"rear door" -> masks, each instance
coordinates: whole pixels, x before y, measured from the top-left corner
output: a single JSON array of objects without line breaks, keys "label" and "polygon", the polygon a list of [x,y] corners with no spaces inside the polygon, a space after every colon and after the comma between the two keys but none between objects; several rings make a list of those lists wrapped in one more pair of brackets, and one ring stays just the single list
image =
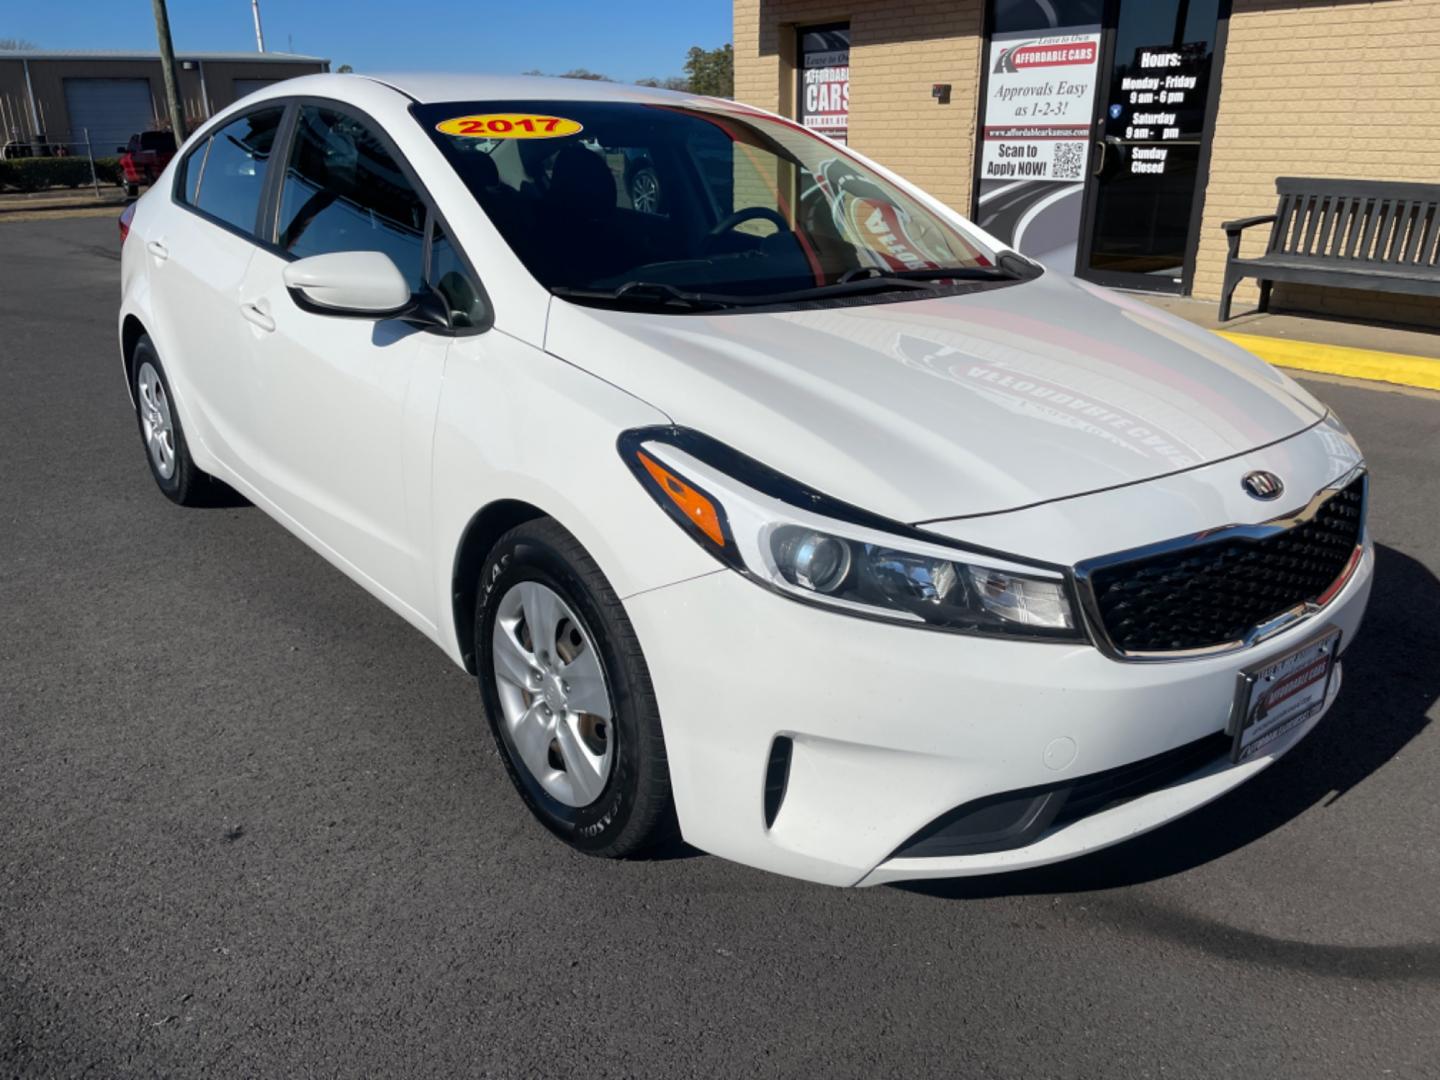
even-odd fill
[{"label": "rear door", "polygon": [[254,453],[254,442],[238,408],[245,391],[250,329],[240,303],[242,285],[256,246],[256,230],[262,209],[271,153],[286,109],[282,103],[251,111],[224,125],[190,151],[181,164],[173,193],[175,203],[146,237],[146,254],[155,301],[153,306],[161,326],[158,344],[175,355],[168,367],[192,436],[201,439],[211,454],[246,480],[253,476],[244,466]]},{"label": "rear door", "polygon": [[357,318],[303,311],[290,296],[281,275],[294,259],[340,251],[378,251],[388,255],[417,292],[425,280],[427,205],[374,124],[332,104],[305,103],[298,108],[292,143],[285,156],[272,244],[257,250],[243,282],[241,304],[258,315],[250,329],[250,356],[243,389],[247,428],[255,430],[258,448],[251,461],[259,489],[315,543],[401,606],[424,612],[417,559],[429,528],[424,516],[407,513],[406,486],[428,482],[429,435],[448,339],[397,319]]}]

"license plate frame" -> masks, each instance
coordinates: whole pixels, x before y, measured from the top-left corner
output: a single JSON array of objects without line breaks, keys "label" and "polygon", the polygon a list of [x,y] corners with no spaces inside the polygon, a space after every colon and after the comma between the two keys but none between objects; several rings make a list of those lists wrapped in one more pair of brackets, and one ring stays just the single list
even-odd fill
[{"label": "license plate frame", "polygon": [[[1342,630],[1331,626],[1285,654],[1242,670],[1237,676],[1237,687],[1228,732],[1232,736],[1231,761],[1238,764],[1251,760],[1284,735],[1305,723],[1324,707],[1340,649]],[[1276,691],[1284,691],[1277,701],[1269,699]],[[1287,680],[1294,680],[1294,686],[1286,686]]]}]

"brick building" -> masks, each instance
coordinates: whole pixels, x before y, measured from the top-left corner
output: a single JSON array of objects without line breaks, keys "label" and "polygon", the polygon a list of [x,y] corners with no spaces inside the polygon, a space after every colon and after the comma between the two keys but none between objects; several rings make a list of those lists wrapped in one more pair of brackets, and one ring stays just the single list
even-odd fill
[{"label": "brick building", "polygon": [[[73,153],[88,135],[97,155],[111,154],[134,133],[162,125],[168,114],[161,66],[156,53],[24,50],[0,52],[0,144],[23,150],[45,144],[68,146]],[[260,87],[287,78],[330,70],[328,59],[282,53],[176,53],[179,98],[191,125]]]},{"label": "brick building", "polygon": [[[1440,0],[734,0],[735,96],[837,136],[931,191],[1001,238],[1054,266],[1113,286],[1217,298],[1226,251],[1220,222],[1274,210],[1274,179],[1286,175],[1440,182]],[[1275,306],[1440,326],[1433,299],[1276,285]],[[1253,284],[1237,292],[1237,311],[1255,299]],[[1246,253],[1264,244],[1264,229],[1246,235]]]}]

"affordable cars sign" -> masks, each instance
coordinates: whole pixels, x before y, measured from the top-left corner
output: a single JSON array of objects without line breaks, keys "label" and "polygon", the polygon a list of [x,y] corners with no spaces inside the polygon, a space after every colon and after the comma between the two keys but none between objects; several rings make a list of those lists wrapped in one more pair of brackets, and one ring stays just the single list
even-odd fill
[{"label": "affordable cars sign", "polygon": [[807,128],[842,142],[846,141],[848,130],[850,35],[848,25],[806,30],[800,36],[801,52],[799,99],[799,117],[802,124]]}]

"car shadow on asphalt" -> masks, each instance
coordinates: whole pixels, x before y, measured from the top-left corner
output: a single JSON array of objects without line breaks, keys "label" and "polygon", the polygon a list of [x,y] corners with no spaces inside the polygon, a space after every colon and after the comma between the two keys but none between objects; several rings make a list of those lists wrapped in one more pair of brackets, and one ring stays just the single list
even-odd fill
[{"label": "car shadow on asphalt", "polygon": [[1332,805],[1386,764],[1430,723],[1427,713],[1440,696],[1440,627],[1434,616],[1440,609],[1440,581],[1420,562],[1388,546],[1377,545],[1375,579],[1365,622],[1344,655],[1344,686],[1333,709],[1304,741],[1264,773],[1211,804],[1154,832],[1081,858],[1031,870],[978,877],[900,883],[896,888],[942,898],[971,899],[1108,890],[1168,877],[1212,861],[1253,842],[1314,807]]}]

